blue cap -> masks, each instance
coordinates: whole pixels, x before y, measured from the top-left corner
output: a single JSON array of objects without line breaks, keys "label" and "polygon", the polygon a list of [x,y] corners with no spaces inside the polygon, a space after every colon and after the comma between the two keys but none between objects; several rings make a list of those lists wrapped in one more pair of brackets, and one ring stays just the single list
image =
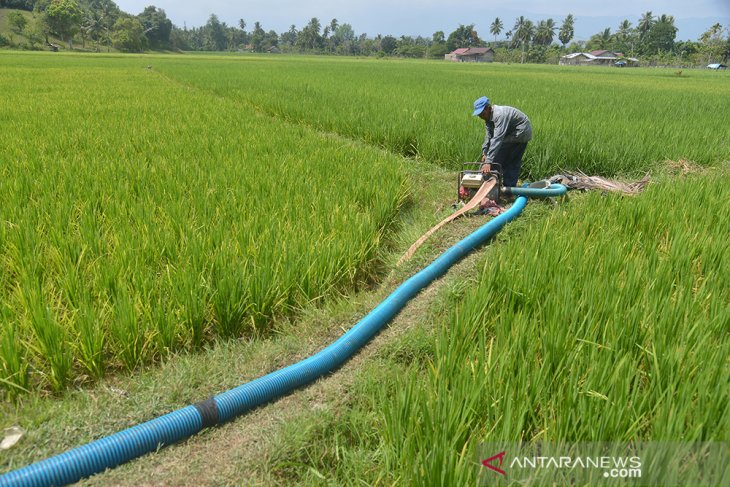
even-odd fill
[{"label": "blue cap", "polygon": [[476,116],[480,114],[485,108],[487,106],[490,104],[490,100],[486,96],[482,96],[474,102],[474,109],[473,116]]}]

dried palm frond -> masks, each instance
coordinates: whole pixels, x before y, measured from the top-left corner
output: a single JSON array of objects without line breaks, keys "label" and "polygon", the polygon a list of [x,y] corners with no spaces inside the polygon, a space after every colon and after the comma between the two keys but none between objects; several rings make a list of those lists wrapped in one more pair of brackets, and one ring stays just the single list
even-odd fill
[{"label": "dried palm frond", "polygon": [[553,176],[550,180],[551,183],[559,183],[564,185],[571,189],[590,190],[597,190],[614,192],[618,192],[629,195],[634,195],[640,193],[649,184],[649,176],[648,172],[640,181],[626,182],[594,176],[589,176],[579,171],[575,172],[567,172]]}]

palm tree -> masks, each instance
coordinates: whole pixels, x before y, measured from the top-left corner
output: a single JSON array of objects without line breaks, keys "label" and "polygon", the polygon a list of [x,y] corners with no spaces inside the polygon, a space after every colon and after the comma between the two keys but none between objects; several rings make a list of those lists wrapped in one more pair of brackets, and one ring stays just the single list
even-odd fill
[{"label": "palm tree", "polygon": [[631,31],[632,24],[629,20],[625,19],[620,24],[616,34],[619,39],[623,41],[627,39]]},{"label": "palm tree", "polygon": [[615,38],[617,41],[617,46],[625,55],[629,50],[633,55],[633,40],[634,34],[631,22],[625,19],[620,23],[617,31],[615,34]]},{"label": "palm tree", "polygon": [[494,35],[495,37],[495,44],[496,42],[497,36],[500,34],[504,26],[500,18],[498,16],[491,25],[490,28],[490,33]]},{"label": "palm tree", "polygon": [[574,35],[574,18],[572,14],[569,14],[564,20],[559,32],[558,37],[564,48]]},{"label": "palm tree", "polygon": [[637,26],[641,39],[643,39],[648,31],[650,30],[654,23],[654,19],[651,11],[646,11],[641,17]]},{"label": "palm tree", "polygon": [[552,18],[545,21],[541,20],[538,24],[536,29],[534,41],[540,45],[547,46],[551,44],[553,40],[555,33],[555,24]]},{"label": "palm tree", "polygon": [[522,49],[522,56],[521,63],[524,63],[526,47],[533,38],[535,33],[535,27],[532,21],[525,19],[524,16],[520,16],[516,21],[513,30],[513,42],[520,42]]},{"label": "palm tree", "polygon": [[514,45],[520,41],[519,34],[523,31],[526,20],[523,15],[516,19],[516,20],[512,30],[513,34],[512,39]]},{"label": "palm tree", "polygon": [[540,45],[545,45],[547,36],[547,28],[545,20],[540,20],[536,27],[536,31],[534,39],[534,42]]},{"label": "palm tree", "polygon": [[604,48],[608,48],[611,41],[613,37],[611,33],[611,29],[610,28],[606,28],[601,34],[600,36],[602,44]]},{"label": "palm tree", "polygon": [[592,36],[589,41],[588,46],[590,46],[592,50],[602,50],[609,49],[612,47],[610,45],[613,38],[609,27],[603,30],[603,31]]},{"label": "palm tree", "polygon": [[657,23],[662,23],[670,25],[674,25],[675,20],[673,16],[664,14],[663,14],[657,19]]},{"label": "palm tree", "polygon": [[548,18],[546,22],[547,27],[549,36],[549,40],[548,44],[552,43],[555,35],[555,31],[557,27],[554,20],[552,18]]}]

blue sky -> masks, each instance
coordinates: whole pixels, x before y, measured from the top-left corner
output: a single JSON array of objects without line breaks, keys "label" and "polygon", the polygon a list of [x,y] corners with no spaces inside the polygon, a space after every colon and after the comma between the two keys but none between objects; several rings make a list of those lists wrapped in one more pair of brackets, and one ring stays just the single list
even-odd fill
[{"label": "blue sky", "polygon": [[501,19],[508,30],[520,14],[534,21],[552,18],[559,24],[569,12],[576,17],[576,39],[585,39],[608,26],[615,31],[620,20],[627,19],[635,23],[643,12],[673,15],[679,30],[677,40],[695,39],[714,22],[730,28],[730,0],[615,0],[599,2],[588,0],[444,0],[440,1],[430,0],[321,0],[309,1],[287,0],[121,0],[116,2],[122,10],[136,15],[150,4],[164,10],[176,26],[194,27],[204,25],[213,12],[222,21],[235,26],[242,17],[250,27],[256,21],[261,22],[265,30],[286,31],[293,23],[299,30],[314,16],[324,24],[335,18],[341,23],[350,23],[357,34],[423,35],[430,37],[433,32],[443,30],[447,35],[461,24],[474,24],[481,37],[490,40],[489,26],[497,16]]}]

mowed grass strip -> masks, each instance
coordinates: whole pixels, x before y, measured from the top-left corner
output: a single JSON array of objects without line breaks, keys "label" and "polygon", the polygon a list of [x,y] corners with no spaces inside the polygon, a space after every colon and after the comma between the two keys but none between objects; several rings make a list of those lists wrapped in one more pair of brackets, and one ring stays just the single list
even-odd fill
[{"label": "mowed grass strip", "polygon": [[670,69],[623,69],[565,66],[513,65],[333,58],[329,57],[250,57],[219,58],[206,70],[195,69],[197,58],[168,58],[155,62],[165,74],[188,84],[215,91],[218,95],[242,100],[264,112],[368,142],[408,156],[416,156],[454,169],[479,157],[484,131],[484,123],[471,116],[473,100],[487,94],[494,104],[517,106],[531,118],[535,135],[525,155],[524,175],[527,180],[545,177],[566,168],[604,176],[641,174],[666,160],[688,160],[705,166],[730,158],[730,145],[726,117],[730,107],[730,73],[684,70],[680,76]]},{"label": "mowed grass strip", "polygon": [[304,430],[290,425],[272,450],[276,452],[263,467],[283,483],[316,484],[323,475],[334,484],[356,478],[368,483],[415,485],[475,485],[480,467],[475,457],[480,442],[727,441],[730,434],[730,361],[730,257],[727,230],[730,226],[730,213],[713,211],[729,197],[727,168],[710,174],[655,183],[643,194],[634,198],[593,193],[577,197],[507,231],[509,239],[489,249],[479,277],[444,302],[447,310],[429,335],[418,329],[403,337],[384,358],[361,374],[350,399],[337,409],[309,413]]},{"label": "mowed grass strip", "polygon": [[2,131],[0,135],[0,383],[5,398],[33,389],[61,391],[71,383],[99,378],[111,369],[131,370],[178,350],[196,348],[216,337],[250,336],[266,330],[273,316],[291,314],[308,303],[348,290],[370,278],[384,234],[409,190],[400,158],[262,116],[234,101],[176,85],[146,68],[147,58],[30,55],[10,53],[1,55]]}]

